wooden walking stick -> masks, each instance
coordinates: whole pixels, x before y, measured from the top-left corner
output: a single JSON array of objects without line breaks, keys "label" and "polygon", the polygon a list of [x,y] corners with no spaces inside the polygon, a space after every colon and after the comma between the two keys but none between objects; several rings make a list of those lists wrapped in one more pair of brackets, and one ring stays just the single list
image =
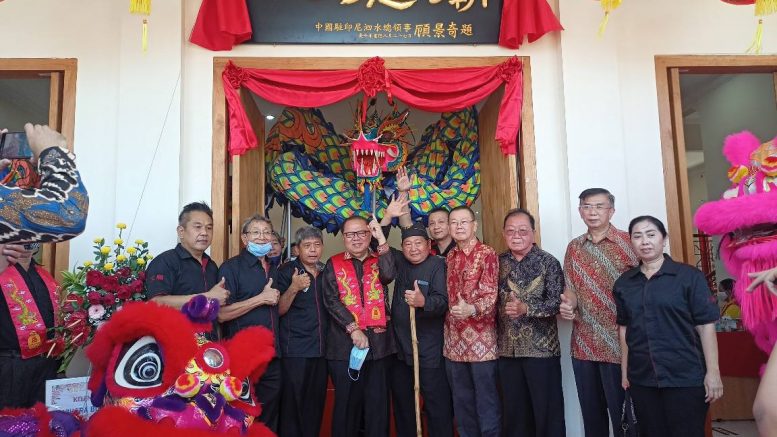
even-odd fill
[{"label": "wooden walking stick", "polygon": [[416,429],[417,437],[422,437],[422,432],[420,406],[420,385],[419,362],[418,342],[416,328],[416,308],[413,306],[409,306],[410,312],[410,320],[411,340],[413,356],[414,386],[414,398],[416,421]]}]

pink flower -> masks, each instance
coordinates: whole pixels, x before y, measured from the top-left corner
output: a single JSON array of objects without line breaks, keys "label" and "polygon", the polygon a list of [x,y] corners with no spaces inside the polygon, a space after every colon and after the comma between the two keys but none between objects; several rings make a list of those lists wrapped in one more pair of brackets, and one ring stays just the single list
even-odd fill
[{"label": "pink flower", "polygon": [[88,311],[89,315],[90,320],[100,320],[105,314],[105,308],[101,305],[97,304],[99,305],[94,305],[90,306]]}]

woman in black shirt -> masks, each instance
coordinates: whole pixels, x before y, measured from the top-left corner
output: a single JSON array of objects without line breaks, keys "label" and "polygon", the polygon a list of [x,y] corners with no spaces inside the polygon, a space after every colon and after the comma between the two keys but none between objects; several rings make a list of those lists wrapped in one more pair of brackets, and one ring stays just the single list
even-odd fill
[{"label": "woman in black shirt", "polygon": [[704,436],[706,415],[709,403],[722,397],[723,391],[718,364],[718,351],[714,324],[719,316],[717,305],[702,273],[694,267],[674,261],[663,252],[667,234],[662,222],[652,216],[640,216],[631,221],[629,228],[632,246],[640,260],[640,265],[624,273],[615,283],[614,292],[622,353],[623,387],[630,390],[642,436],[680,436],[685,437]]}]

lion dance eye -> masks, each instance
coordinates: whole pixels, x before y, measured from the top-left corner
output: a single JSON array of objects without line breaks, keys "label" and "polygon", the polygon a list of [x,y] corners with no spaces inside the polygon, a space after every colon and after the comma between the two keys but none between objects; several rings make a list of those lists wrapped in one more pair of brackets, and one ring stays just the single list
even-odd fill
[{"label": "lion dance eye", "polygon": [[245,378],[242,383],[241,392],[239,398],[246,403],[253,404],[251,397],[251,386],[249,378]]},{"label": "lion dance eye", "polygon": [[119,362],[115,370],[114,379],[117,385],[127,388],[134,388],[141,389],[161,386],[163,369],[162,359],[159,346],[154,338],[149,336],[145,336],[139,339],[121,354]]}]

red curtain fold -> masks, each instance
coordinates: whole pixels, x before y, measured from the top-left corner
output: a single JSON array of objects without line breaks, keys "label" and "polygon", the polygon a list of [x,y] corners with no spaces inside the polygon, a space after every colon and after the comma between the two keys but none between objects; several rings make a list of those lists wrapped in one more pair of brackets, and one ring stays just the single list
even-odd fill
[{"label": "red curtain fold", "polygon": [[246,0],[203,0],[194,26],[190,38],[191,42],[207,49],[216,51],[225,50],[231,50],[234,46],[250,39],[253,32],[247,8]]},{"label": "red curtain fold", "polygon": [[479,68],[454,68],[430,70],[385,70],[383,59],[375,57],[365,62],[356,70],[312,71],[248,69],[241,68],[229,63],[223,74],[225,94],[227,101],[230,133],[229,150],[231,155],[240,155],[257,146],[257,141],[239,96],[238,89],[244,87],[266,100],[281,105],[304,107],[317,107],[331,104],[364,92],[366,98],[375,96],[379,92],[385,92],[390,99],[395,97],[415,108],[432,112],[440,112],[460,110],[476,103],[489,95],[504,83],[505,91],[500,106],[496,132],[496,139],[505,155],[516,153],[516,143],[520,122],[522,102],[522,78],[521,63],[516,56],[499,65]]},{"label": "red curtain fold", "polygon": [[[190,38],[191,42],[211,50],[230,50],[236,45],[249,39],[253,33],[245,0],[203,0]],[[546,0],[503,0],[500,28],[500,33],[498,45],[517,50],[527,36],[530,43],[535,41],[548,32],[564,30]]]},{"label": "red curtain fold", "polygon": [[527,36],[529,43],[534,42],[547,33],[554,31],[562,31],[563,27],[546,0],[504,0],[500,25],[499,45],[507,48],[516,49],[521,45]]}]

